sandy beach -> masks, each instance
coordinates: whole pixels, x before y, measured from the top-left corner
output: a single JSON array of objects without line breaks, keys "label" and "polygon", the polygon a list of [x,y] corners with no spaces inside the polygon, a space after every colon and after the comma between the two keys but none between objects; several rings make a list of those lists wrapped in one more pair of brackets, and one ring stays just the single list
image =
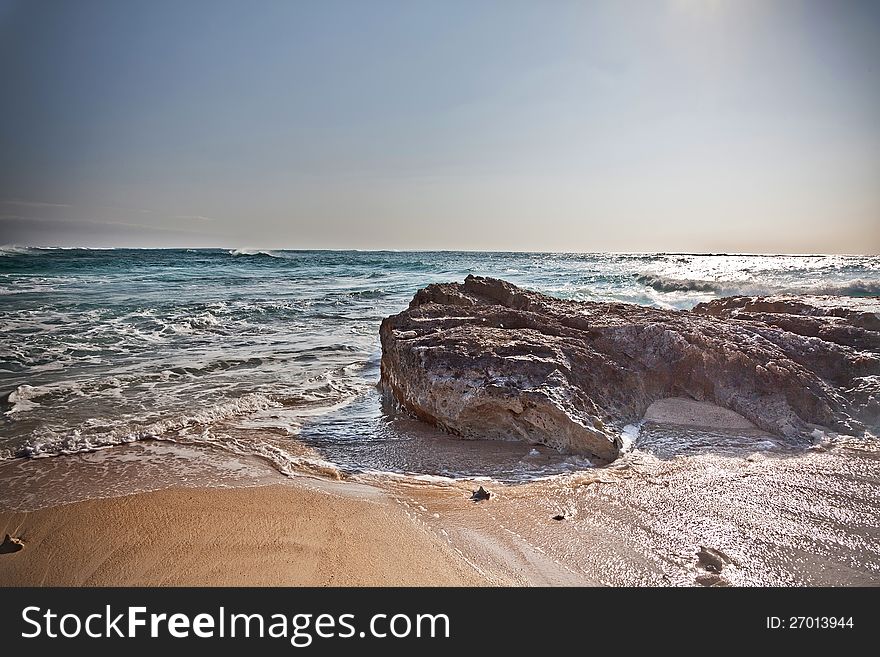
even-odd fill
[{"label": "sandy beach", "polygon": [[[465,586],[596,585],[602,582],[545,553],[543,548],[508,527],[533,523],[540,488],[493,485],[492,503],[476,503],[470,498],[475,482],[375,476],[324,478],[305,474],[284,477],[265,460],[197,446],[150,441],[113,449],[49,459],[17,460],[0,465],[0,536],[7,534],[23,541],[23,550],[0,555],[0,585],[197,586]],[[516,517],[505,519],[496,514],[513,510]],[[554,522],[542,517],[538,523]]]},{"label": "sandy beach", "polygon": [[13,534],[24,542],[24,550],[0,556],[0,581],[3,585],[94,586],[196,586],[393,586],[397,585],[438,586],[480,585],[486,581],[444,544],[413,522],[398,505],[376,490],[363,486],[319,486],[296,482],[277,485],[231,489],[178,488],[72,503],[29,512],[0,511],[0,534]]}]

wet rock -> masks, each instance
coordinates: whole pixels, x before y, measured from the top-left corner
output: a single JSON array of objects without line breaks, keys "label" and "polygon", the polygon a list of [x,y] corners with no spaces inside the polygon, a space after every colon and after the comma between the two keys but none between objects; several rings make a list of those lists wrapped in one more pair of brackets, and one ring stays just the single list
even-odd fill
[{"label": "wet rock", "polygon": [[477,490],[472,492],[471,499],[475,501],[481,501],[490,499],[491,495],[489,491],[485,490],[481,485]]},{"label": "wet rock", "polygon": [[822,297],[723,300],[701,305],[689,312],[658,309],[629,304],[567,301],[524,290],[499,279],[468,276],[463,283],[433,284],[418,291],[407,310],[384,320],[381,327],[382,356],[380,388],[410,414],[451,433],[466,439],[516,439],[590,457],[598,465],[618,457],[622,427],[640,420],[653,401],[674,397],[710,402],[738,413],[763,430],[789,439],[806,441],[817,426],[856,436],[880,425],[880,323],[875,314],[852,308],[854,301]]},{"label": "wet rock", "polygon": [[20,538],[12,537],[7,533],[2,543],[0,543],[0,554],[14,553],[23,549],[24,545]]}]

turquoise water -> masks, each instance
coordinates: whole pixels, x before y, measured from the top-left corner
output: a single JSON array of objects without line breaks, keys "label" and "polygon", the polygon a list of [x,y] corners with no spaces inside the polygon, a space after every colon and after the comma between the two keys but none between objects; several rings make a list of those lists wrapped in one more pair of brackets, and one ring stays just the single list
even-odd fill
[{"label": "turquoise water", "polygon": [[404,310],[416,289],[432,282],[461,280],[468,274],[495,276],[559,297],[587,300],[613,300],[671,308],[689,308],[698,302],[732,294],[803,293],[867,296],[880,294],[880,258],[857,256],[714,256],[651,254],[525,254],[521,253],[23,249],[8,246],[0,256],[0,459],[47,456],[91,450],[146,439],[207,444],[230,451],[262,455],[284,472],[307,464],[328,462],[349,470],[386,470],[433,474],[482,473],[486,461],[499,471],[532,474],[584,467],[588,463],[515,444],[468,445],[464,454],[460,443],[383,409],[375,388],[379,359],[378,325],[384,316]]}]

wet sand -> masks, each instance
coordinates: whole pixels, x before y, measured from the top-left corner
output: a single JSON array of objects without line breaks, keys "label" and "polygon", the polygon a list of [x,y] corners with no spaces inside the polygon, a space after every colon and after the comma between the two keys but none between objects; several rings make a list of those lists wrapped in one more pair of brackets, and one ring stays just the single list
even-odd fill
[{"label": "wet sand", "polygon": [[[493,498],[470,506],[460,502],[474,482],[430,483],[401,479],[386,483],[423,522],[458,546],[468,560],[490,577],[513,578],[516,584],[646,586],[880,586],[880,446],[876,440],[830,436],[814,445],[793,444],[765,433],[732,411],[687,399],[672,398],[658,402],[648,409],[635,449],[609,466],[517,485],[492,484]],[[721,555],[721,564],[706,563],[705,551]]]},{"label": "wet sand", "polygon": [[[829,451],[786,456],[755,453],[750,459],[708,451],[701,456],[664,458],[640,451],[628,456],[617,466],[573,476],[519,485],[492,485],[493,499],[468,507],[460,503],[462,485],[456,484],[440,495],[436,486],[398,482],[399,491],[423,521],[440,533],[446,532],[467,558],[491,575],[501,553],[508,557],[505,574],[513,573],[516,584],[641,586],[880,586],[880,508],[876,506],[880,453],[861,454],[858,448],[839,447]],[[720,551],[730,559],[719,574],[710,572],[697,556],[702,547]],[[522,555],[517,566],[509,561],[513,554]]]},{"label": "wet sand", "polygon": [[709,403],[696,401],[688,398],[678,397],[673,397],[656,401],[647,409],[643,419],[647,423],[665,425],[698,427],[714,429],[737,430],[757,430],[754,424],[741,415],[731,410]]},{"label": "wet sand", "polygon": [[317,487],[306,481],[269,486],[230,489],[176,488],[68,504],[29,512],[0,511],[0,535],[8,533],[25,542],[22,551],[0,555],[0,582],[4,585],[124,586],[128,585],[319,586],[454,586],[483,584],[483,578],[437,538],[410,520],[400,508],[379,491],[365,486]]},{"label": "wet sand", "polygon": [[[0,533],[24,539],[23,551],[0,555],[1,584],[214,585],[301,585],[804,586],[880,586],[880,448],[877,441],[829,437],[815,445],[793,445],[743,425],[738,417],[675,399],[650,411],[634,449],[611,465],[521,484],[372,474],[349,475],[338,481],[303,475],[284,477],[263,460],[200,446],[145,442],[88,454],[36,460],[17,460],[0,465]],[[720,569],[709,566],[698,555],[704,547],[724,556]],[[482,483],[493,493],[488,501],[472,502],[469,493]]]},{"label": "wet sand", "polygon": [[426,482],[413,478],[351,477],[341,481],[311,476],[283,476],[263,460],[198,446],[146,441],[102,451],[59,458],[11,461],[0,466],[0,535],[8,533],[25,541],[21,552],[0,555],[0,585],[332,585],[425,586],[596,585],[600,582],[543,555],[541,549],[516,537],[494,521],[491,505],[479,505],[470,500],[472,481]]}]

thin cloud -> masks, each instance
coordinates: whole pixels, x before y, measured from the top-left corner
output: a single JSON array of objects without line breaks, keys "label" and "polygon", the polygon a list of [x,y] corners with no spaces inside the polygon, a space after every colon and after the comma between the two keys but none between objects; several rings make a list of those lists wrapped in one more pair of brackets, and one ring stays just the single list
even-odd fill
[{"label": "thin cloud", "polygon": [[172,218],[179,219],[190,220],[194,220],[208,222],[215,221],[215,218],[205,216],[201,215],[177,215]]},{"label": "thin cloud", "polygon": [[106,210],[119,211],[128,213],[132,213],[151,214],[155,212],[150,209],[136,208],[119,206],[115,206],[97,205],[94,209]]},{"label": "thin cloud", "polygon": [[0,203],[7,205],[11,205],[29,207],[46,207],[69,208],[73,207],[72,205],[47,202],[43,201],[29,201],[14,199],[1,200]]}]

